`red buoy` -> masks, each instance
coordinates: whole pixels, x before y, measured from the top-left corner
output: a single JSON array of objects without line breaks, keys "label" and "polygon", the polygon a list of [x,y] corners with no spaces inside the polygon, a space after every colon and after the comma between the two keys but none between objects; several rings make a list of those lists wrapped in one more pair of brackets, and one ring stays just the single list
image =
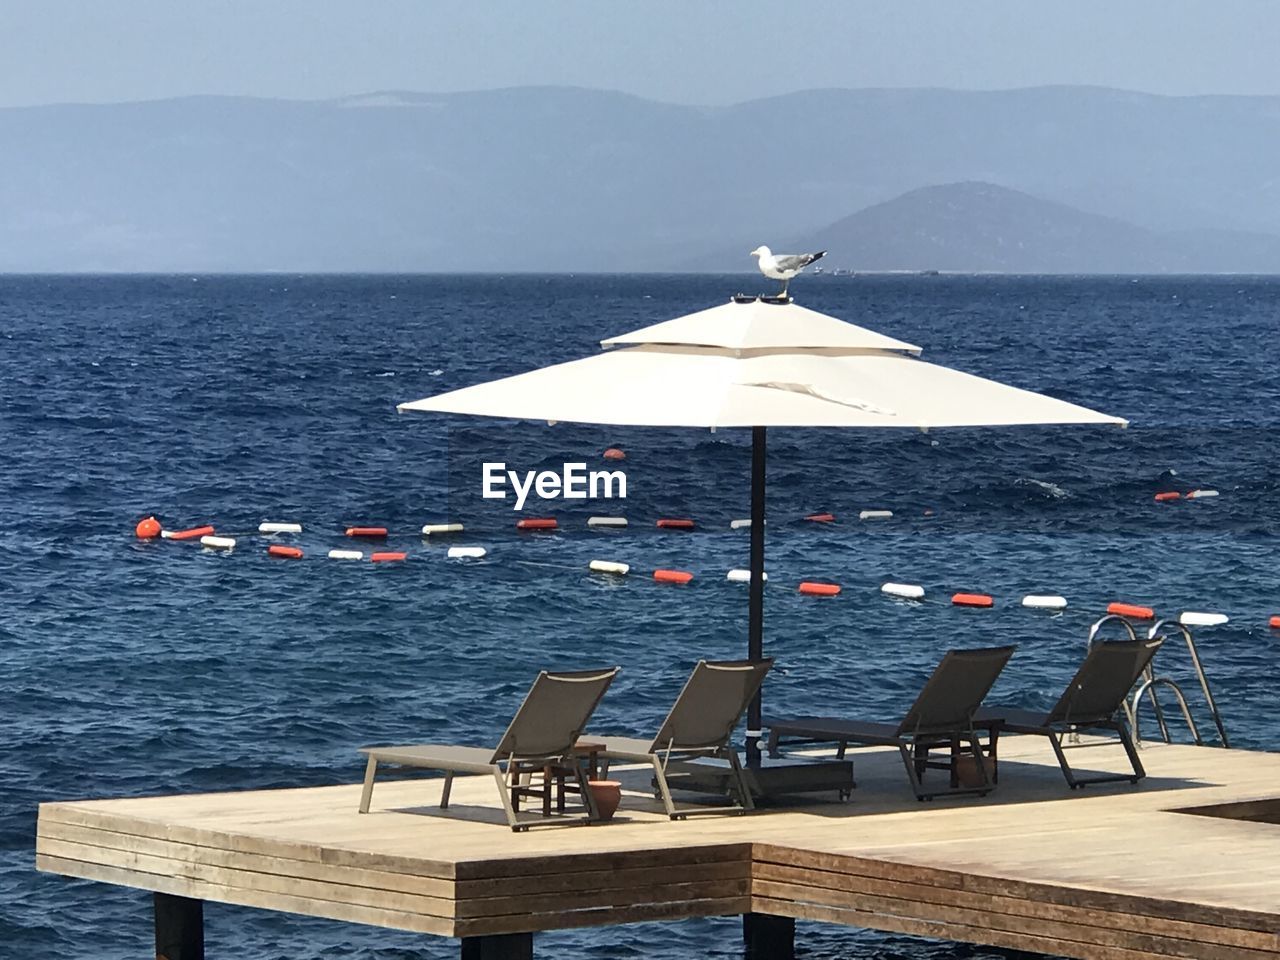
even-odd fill
[{"label": "red buoy", "polygon": [[1108,605],[1106,612],[1109,614],[1144,620],[1154,619],[1155,613],[1152,608],[1124,603],[1114,602]]},{"label": "red buoy", "polygon": [[841,591],[841,587],[836,584],[813,582],[805,581],[807,582],[801,582],[798,589],[801,594],[819,596],[837,596]]},{"label": "red buoy", "polygon": [[553,530],[558,528],[558,523],[556,519],[552,518],[526,518],[518,521],[515,527],[519,530]]},{"label": "red buoy", "polygon": [[657,520],[656,527],[666,529],[682,529],[689,530],[694,529],[695,525],[693,519],[665,518]]},{"label": "red buoy", "polygon": [[1280,629],[1280,615],[1274,615],[1270,617],[1269,626],[1273,629]]},{"label": "red buoy", "polygon": [[965,593],[955,593],[952,598],[952,605],[981,608],[990,608],[994,606],[994,600],[992,596],[983,594]]},{"label": "red buoy", "polygon": [[384,527],[376,527],[355,526],[345,529],[346,536],[351,537],[384,538],[388,536],[388,530]]},{"label": "red buoy", "polygon": [[688,584],[693,578],[692,572],[664,569],[654,570],[653,579],[658,582],[681,584]]},{"label": "red buoy", "polygon": [[808,515],[804,519],[811,522],[828,523],[835,521],[835,516],[830,513],[816,513],[818,514]]},{"label": "red buoy", "polygon": [[407,558],[407,552],[375,552],[370,555],[370,559],[373,563],[402,561]]},{"label": "red buoy", "polygon": [[216,532],[212,525],[207,525],[180,531],[167,532],[164,534],[165,538],[175,540],[185,540],[198,539],[204,536],[212,535]]},{"label": "red buoy", "polygon": [[1181,499],[1182,494],[1178,492],[1163,492],[1155,494],[1154,499],[1157,502],[1164,502],[1175,501]]},{"label": "red buoy", "polygon": [[153,516],[149,516],[138,522],[135,528],[136,536],[140,539],[152,539],[160,536],[162,528],[158,520]]},{"label": "red buoy", "polygon": [[270,556],[289,559],[299,559],[303,558],[303,552],[300,548],[283,545],[274,544],[269,546],[267,552]]},{"label": "red buoy", "polygon": [[614,461],[621,461],[626,459],[626,454],[620,448],[612,447],[605,450],[602,455],[604,459]]}]

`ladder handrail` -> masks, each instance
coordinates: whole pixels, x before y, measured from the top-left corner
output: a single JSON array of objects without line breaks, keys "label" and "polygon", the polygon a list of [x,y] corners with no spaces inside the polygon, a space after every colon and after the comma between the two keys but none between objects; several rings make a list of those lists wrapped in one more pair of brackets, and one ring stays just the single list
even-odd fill
[{"label": "ladder handrail", "polygon": [[[1158,636],[1164,639],[1168,639],[1168,632],[1175,631],[1181,633],[1185,641],[1193,667],[1200,683],[1207,704],[1224,748],[1230,748],[1229,739],[1222,718],[1198,653],[1197,647],[1190,629],[1178,620],[1168,618],[1157,621],[1149,628],[1147,639],[1154,639]],[[1162,679],[1177,687],[1168,677]],[[1134,703],[1136,715],[1137,698],[1135,697]],[[1185,702],[1179,690],[1179,697]]]}]

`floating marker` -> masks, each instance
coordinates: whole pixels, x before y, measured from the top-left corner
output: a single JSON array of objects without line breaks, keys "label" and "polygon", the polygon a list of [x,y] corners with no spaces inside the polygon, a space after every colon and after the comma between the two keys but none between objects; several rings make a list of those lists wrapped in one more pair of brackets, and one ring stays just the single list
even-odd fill
[{"label": "floating marker", "polygon": [[992,596],[983,594],[961,593],[957,593],[952,596],[952,605],[979,608],[990,608],[994,606],[994,600]]},{"label": "floating marker", "polygon": [[618,562],[599,560],[592,560],[589,564],[589,568],[592,572],[612,574],[617,575],[624,576],[629,573],[630,568],[629,564]]},{"label": "floating marker", "polygon": [[267,534],[280,533],[302,533],[302,525],[297,523],[277,522],[261,522],[258,528],[259,533]]},{"label": "floating marker", "polygon": [[1029,608],[1059,610],[1064,609],[1069,605],[1065,597],[1052,595],[1027,595],[1022,598],[1022,606]]},{"label": "floating marker", "polygon": [[448,548],[447,557],[457,559],[476,559],[483,558],[487,553],[486,548],[475,546],[457,546]]},{"label": "floating marker", "polygon": [[622,528],[628,526],[628,520],[624,517],[593,516],[588,519],[587,523],[589,527],[613,527]]},{"label": "floating marker", "polygon": [[836,584],[813,582],[806,581],[800,583],[798,589],[801,594],[817,596],[823,596],[832,597],[838,595],[841,591],[841,587]]},{"label": "floating marker", "polygon": [[1182,493],[1170,491],[1171,492],[1163,492],[1155,494],[1154,499],[1157,502],[1169,502],[1181,499]]},{"label": "floating marker", "polygon": [[345,534],[349,537],[380,538],[385,538],[388,534],[387,528],[383,527],[372,527],[354,526],[346,529]]},{"label": "floating marker", "polygon": [[1272,629],[1280,629],[1280,615],[1270,616],[1269,625]]},{"label": "floating marker", "polygon": [[299,559],[303,558],[303,551],[296,547],[272,544],[268,547],[267,551],[268,555],[275,557],[289,559]]},{"label": "floating marker", "polygon": [[922,599],[925,594],[924,586],[919,585],[888,582],[881,586],[881,592],[887,595],[908,599],[917,600]]},{"label": "floating marker", "polygon": [[693,578],[692,572],[664,569],[658,569],[653,572],[653,579],[658,582],[678,584],[688,584]]},{"label": "floating marker", "polygon": [[1197,612],[1187,611],[1180,614],[1179,621],[1182,625],[1193,626],[1216,626],[1226,624],[1230,618],[1225,614],[1209,612]]},{"label": "floating marker", "polygon": [[[749,583],[751,580],[751,571],[747,569],[732,569],[727,572],[726,579],[731,582],[738,582]],[[768,582],[768,576],[765,571],[762,576],[762,582]]]},{"label": "floating marker", "polygon": [[207,535],[200,538],[200,545],[205,548],[219,550],[232,550],[236,545],[236,538]]},{"label": "floating marker", "polygon": [[821,523],[827,523],[834,522],[836,518],[832,513],[818,513],[803,517],[807,521]]},{"label": "floating marker", "polygon": [[859,514],[859,520],[880,519],[892,518],[893,514],[892,510],[862,510]]},{"label": "floating marker", "polygon": [[519,530],[554,530],[558,528],[558,522],[553,518],[527,518],[517,521],[516,528]]},{"label": "floating marker", "polygon": [[1215,489],[1197,489],[1186,494],[1186,499],[1192,499],[1211,498],[1219,496],[1219,491]]},{"label": "floating marker", "polygon": [[370,555],[370,561],[374,563],[404,561],[407,557],[407,552],[390,551],[386,552],[375,552]]},{"label": "floating marker", "polygon": [[160,536],[163,532],[160,522],[153,516],[149,516],[140,521],[135,528],[135,534],[140,539],[152,539]]},{"label": "floating marker", "polygon": [[329,559],[358,561],[363,559],[363,552],[354,550],[334,549],[329,551],[327,555]]},{"label": "floating marker", "polygon": [[1124,603],[1115,602],[1108,605],[1106,612],[1109,614],[1144,620],[1154,619],[1155,613],[1152,608]]},{"label": "floating marker", "polygon": [[442,524],[426,524],[420,529],[423,536],[458,533],[464,530],[463,524],[459,523],[446,523]]},{"label": "floating marker", "polygon": [[612,447],[605,450],[602,455],[603,459],[614,461],[626,460],[626,455],[624,451],[619,448]]},{"label": "floating marker", "polygon": [[161,535],[163,538],[182,541],[186,540],[197,539],[214,534],[215,530],[212,525],[208,525],[180,531],[162,531]]},{"label": "floating marker", "polygon": [[730,529],[734,530],[751,528],[751,519],[736,519],[730,521]]},{"label": "floating marker", "polygon": [[657,521],[656,526],[663,529],[677,529],[690,530],[694,529],[696,523],[691,519],[684,519],[664,518]]}]

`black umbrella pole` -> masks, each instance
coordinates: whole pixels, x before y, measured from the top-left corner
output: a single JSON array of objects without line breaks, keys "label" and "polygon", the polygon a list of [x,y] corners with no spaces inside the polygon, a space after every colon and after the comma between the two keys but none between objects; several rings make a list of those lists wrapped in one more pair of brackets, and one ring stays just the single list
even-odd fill
[{"label": "black umbrella pole", "polygon": [[[750,527],[749,634],[748,659],[755,661],[763,660],[764,553],[765,531],[766,468],[766,427],[753,427],[752,439],[751,523]],[[762,695],[758,691],[749,706],[747,728],[747,764],[759,767],[761,760],[759,741],[761,734],[762,710]]]}]

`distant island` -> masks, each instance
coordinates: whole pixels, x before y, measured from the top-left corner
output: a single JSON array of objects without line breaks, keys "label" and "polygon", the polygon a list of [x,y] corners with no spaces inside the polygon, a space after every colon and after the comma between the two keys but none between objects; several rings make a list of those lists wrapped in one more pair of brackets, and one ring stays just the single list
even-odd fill
[{"label": "distant island", "polygon": [[0,271],[411,271],[645,271],[752,270],[747,251],[760,244],[829,248],[826,268],[1044,272],[1280,272],[1279,97],[1162,97],[1092,87],[1054,87],[992,92],[929,90],[820,90],[722,107],[676,106],[609,92],[547,87],[436,95],[394,91],[315,102],[203,97],[114,105],[71,105],[0,110]]}]

